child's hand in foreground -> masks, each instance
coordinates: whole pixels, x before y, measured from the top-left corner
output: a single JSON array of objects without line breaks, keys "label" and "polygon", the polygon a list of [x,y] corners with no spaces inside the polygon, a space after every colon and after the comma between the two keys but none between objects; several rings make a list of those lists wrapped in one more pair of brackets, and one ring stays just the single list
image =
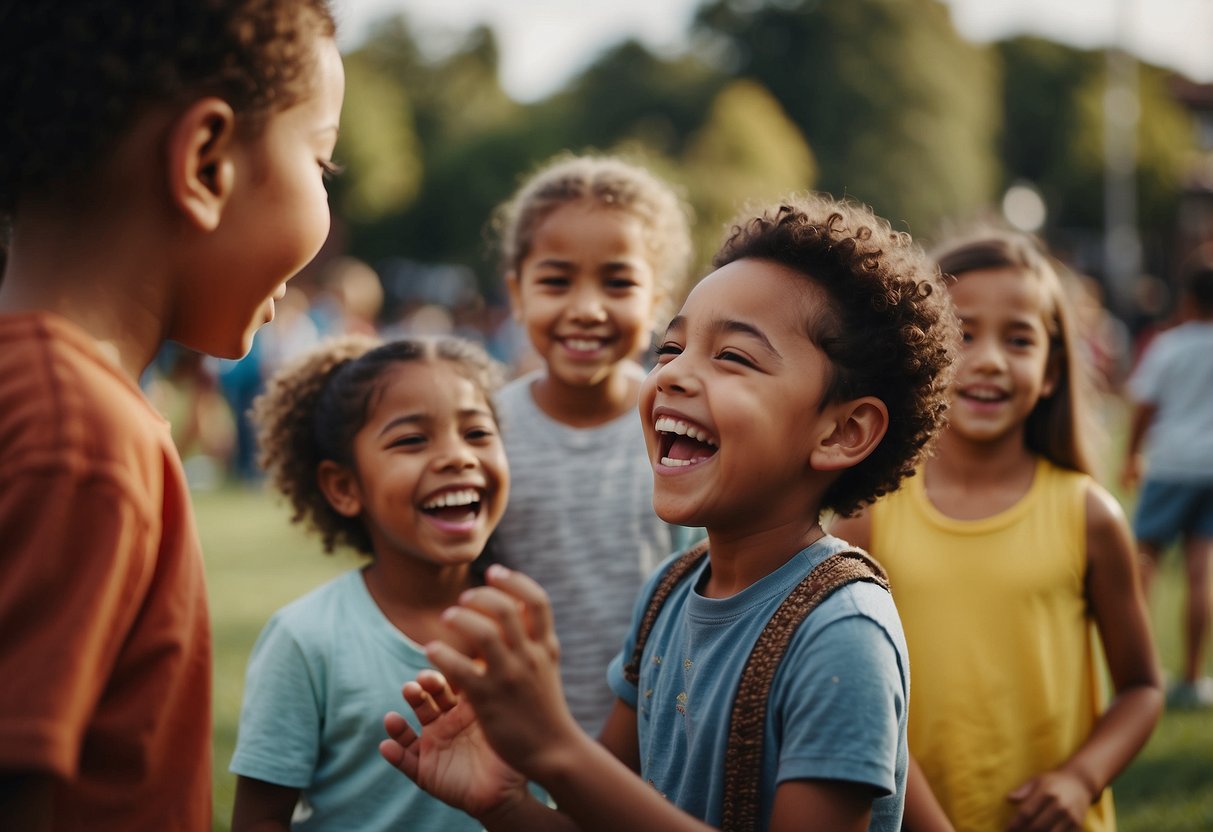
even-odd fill
[{"label": "child's hand in foreground", "polygon": [[460,598],[460,605],[444,612],[449,634],[445,640],[427,645],[427,657],[470,702],[485,736],[502,759],[531,779],[541,781],[548,763],[581,732],[564,701],[559,674],[559,650],[547,596],[537,583],[521,573],[494,564],[486,573],[487,586],[467,590]]},{"label": "child's hand in foreground", "polygon": [[526,780],[497,756],[483,737],[470,704],[455,695],[441,674],[433,671],[421,671],[416,680],[404,684],[403,696],[421,722],[422,732],[420,737],[399,713],[386,714],[384,725],[390,738],[379,744],[381,755],[429,794],[478,818],[526,795]]}]

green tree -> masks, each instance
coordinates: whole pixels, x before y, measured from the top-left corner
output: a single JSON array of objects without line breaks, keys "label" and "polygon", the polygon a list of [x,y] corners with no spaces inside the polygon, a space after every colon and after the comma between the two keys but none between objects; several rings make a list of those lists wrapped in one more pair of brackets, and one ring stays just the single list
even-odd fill
[{"label": "green tree", "polygon": [[785,193],[812,188],[817,174],[813,156],[800,131],[766,88],[751,80],[739,80],[725,87],[712,102],[705,123],[693,134],[683,160],[683,175],[698,222],[696,226],[697,249],[705,261],[719,244],[723,227],[747,202],[775,200]]},{"label": "green tree", "polygon": [[698,15],[696,29],[701,49],[727,71],[756,78],[771,91],[803,133],[816,156],[823,190],[864,200],[898,226],[920,234],[930,232],[942,219],[971,213],[991,201],[1000,176],[993,142],[999,122],[997,78],[988,52],[962,39],[953,27],[945,7],[936,0],[850,0],[844,3],[815,0],[712,0]]}]

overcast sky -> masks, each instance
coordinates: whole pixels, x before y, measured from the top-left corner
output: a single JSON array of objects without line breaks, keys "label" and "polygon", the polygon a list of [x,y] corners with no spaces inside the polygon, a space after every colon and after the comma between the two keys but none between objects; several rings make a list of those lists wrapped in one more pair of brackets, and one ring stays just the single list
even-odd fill
[{"label": "overcast sky", "polygon": [[[656,50],[677,51],[699,0],[333,0],[341,19],[343,43],[348,47],[358,42],[377,18],[404,11],[429,44],[440,49],[476,23],[486,22],[496,31],[502,55],[501,82],[512,96],[523,101],[536,100],[559,88],[569,76],[588,65],[605,48],[627,37],[637,37]],[[1119,30],[1124,44],[1153,63],[1178,69],[1198,81],[1213,81],[1213,0],[947,0],[960,33],[979,42],[1019,33],[1039,34],[1086,48],[1105,46],[1115,40]]]}]

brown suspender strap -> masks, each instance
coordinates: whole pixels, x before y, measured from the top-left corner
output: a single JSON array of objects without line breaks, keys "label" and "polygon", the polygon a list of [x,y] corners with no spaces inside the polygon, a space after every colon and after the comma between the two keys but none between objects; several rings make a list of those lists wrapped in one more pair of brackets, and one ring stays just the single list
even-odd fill
[{"label": "brown suspender strap", "polygon": [[652,628],[665,602],[675,586],[685,577],[706,554],[708,550],[708,541],[705,539],[686,551],[670,565],[654,591],[638,628],[635,646],[629,661],[623,668],[625,679],[632,685],[638,684],[642,655]]},{"label": "brown suspender strap", "polygon": [[834,592],[847,584],[857,581],[873,582],[888,591],[887,575],[879,564],[862,550],[847,549],[826,558],[787,596],[760,634],[743,669],[732,711],[726,752],[722,828],[727,832],[758,829],[760,810],[760,783],[764,734],[769,694],[775,673],[796,629],[817,606]]},{"label": "brown suspender strap", "polygon": [[[759,797],[764,731],[770,689],[775,673],[796,629],[816,606],[844,585],[857,581],[873,582],[888,591],[889,585],[884,568],[861,549],[847,549],[830,556],[815,567],[787,596],[760,633],[743,669],[732,711],[726,754],[722,829],[728,832],[757,829],[760,815]],[[625,678],[632,684],[638,684],[643,651],[654,623],[672,590],[707,554],[708,544],[706,540],[688,550],[670,565],[655,589],[638,628],[636,643],[630,659],[624,668]]]}]

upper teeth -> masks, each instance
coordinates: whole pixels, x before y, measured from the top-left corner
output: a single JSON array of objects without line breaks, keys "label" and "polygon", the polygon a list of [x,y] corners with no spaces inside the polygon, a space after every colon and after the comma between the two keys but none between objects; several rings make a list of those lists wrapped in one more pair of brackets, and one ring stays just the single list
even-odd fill
[{"label": "upper teeth", "polygon": [[473,489],[465,489],[461,490],[444,492],[423,503],[423,509],[431,509],[447,507],[468,505],[479,502],[479,493]]},{"label": "upper teeth", "polygon": [[978,390],[972,389],[967,391],[967,394],[972,398],[983,400],[993,400],[1001,398],[1002,394],[997,391],[985,390]]},{"label": "upper teeth", "polygon": [[602,342],[597,339],[568,338],[564,341],[568,347],[574,350],[583,351],[591,351],[599,348]]},{"label": "upper teeth", "polygon": [[656,418],[655,429],[660,432],[684,435],[713,447],[717,446],[716,441],[707,433],[701,429],[684,421],[666,416]]}]

